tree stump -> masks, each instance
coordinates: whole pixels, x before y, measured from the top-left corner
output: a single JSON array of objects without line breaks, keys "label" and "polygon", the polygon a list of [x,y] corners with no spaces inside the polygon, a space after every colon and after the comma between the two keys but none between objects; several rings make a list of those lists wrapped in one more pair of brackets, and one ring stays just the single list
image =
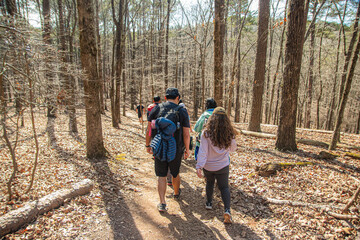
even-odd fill
[{"label": "tree stump", "polygon": [[260,166],[256,166],[255,169],[255,170],[259,176],[268,177],[275,174],[279,170],[281,170],[281,165],[276,163],[267,163],[265,164]]}]

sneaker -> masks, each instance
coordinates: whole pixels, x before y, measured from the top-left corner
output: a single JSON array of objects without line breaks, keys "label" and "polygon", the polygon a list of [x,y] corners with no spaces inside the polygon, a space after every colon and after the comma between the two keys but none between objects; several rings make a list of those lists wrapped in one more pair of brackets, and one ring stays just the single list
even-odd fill
[{"label": "sneaker", "polygon": [[168,186],[172,186],[172,182],[170,181],[168,181],[167,184]]},{"label": "sneaker", "polygon": [[226,209],[224,215],[224,223],[229,224],[233,223],[232,222],[230,211],[229,209]]},{"label": "sneaker", "polygon": [[179,189],[179,193],[178,194],[174,194],[174,199],[179,200],[180,195],[181,193],[181,189]]},{"label": "sneaker", "polygon": [[159,203],[157,206],[159,212],[164,212],[168,209],[166,209],[166,204]]},{"label": "sneaker", "polygon": [[205,208],[208,210],[212,210],[212,203],[210,202],[206,202],[206,204]]}]

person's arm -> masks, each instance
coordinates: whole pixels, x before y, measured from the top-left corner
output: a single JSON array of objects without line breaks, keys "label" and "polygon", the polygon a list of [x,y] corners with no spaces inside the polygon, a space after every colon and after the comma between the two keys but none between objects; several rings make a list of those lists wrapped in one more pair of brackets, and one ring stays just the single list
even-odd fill
[{"label": "person's arm", "polygon": [[151,138],[151,134],[150,136],[149,132],[151,128],[151,122],[152,121],[148,122],[148,124],[146,132],[146,151],[150,154],[152,154],[152,150],[150,146]]},{"label": "person's arm", "polygon": [[190,148],[189,150],[190,144],[190,132],[188,127],[183,127],[183,139],[185,147],[184,159],[187,159],[189,157],[190,153]]}]

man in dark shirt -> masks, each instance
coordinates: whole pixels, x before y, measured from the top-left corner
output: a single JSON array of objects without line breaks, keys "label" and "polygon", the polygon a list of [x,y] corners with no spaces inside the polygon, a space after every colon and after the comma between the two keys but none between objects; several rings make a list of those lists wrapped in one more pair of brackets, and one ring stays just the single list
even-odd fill
[{"label": "man in dark shirt", "polygon": [[142,116],[145,115],[145,107],[142,105],[138,105],[136,109],[136,111],[138,115],[139,122],[142,124],[143,123],[143,119]]},{"label": "man in dark shirt", "polygon": [[[190,152],[189,148],[190,140],[190,134],[189,130],[190,126],[189,117],[186,109],[180,107],[178,111],[179,121],[176,125],[178,125],[178,132],[175,132],[174,136],[176,141],[176,154],[175,159],[169,162],[165,161],[160,161],[160,159],[155,158],[155,172],[158,177],[158,191],[160,199],[160,203],[158,206],[158,210],[161,212],[166,211],[166,205],[165,196],[167,184],[166,181],[166,176],[169,168],[173,178],[172,182],[174,190],[174,198],[178,199],[180,195],[180,177],[179,173],[181,164],[182,156],[185,160],[189,156]],[[168,110],[177,108],[180,99],[180,95],[177,88],[168,88],[166,91],[166,98],[167,102],[159,104],[153,108],[148,117],[148,132],[151,127],[151,122],[156,119],[165,115]],[[146,136],[146,149],[148,153],[152,154],[152,150],[150,146],[151,137],[147,131]]]}]

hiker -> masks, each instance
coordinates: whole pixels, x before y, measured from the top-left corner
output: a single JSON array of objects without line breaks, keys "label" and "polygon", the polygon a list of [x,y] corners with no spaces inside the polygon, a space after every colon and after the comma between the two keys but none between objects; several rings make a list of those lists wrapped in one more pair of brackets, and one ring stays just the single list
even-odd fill
[{"label": "hiker", "polygon": [[153,103],[148,106],[147,109],[147,116],[148,116],[153,108],[160,103],[161,103],[161,98],[158,96],[154,96],[153,101]]},{"label": "hiker", "polygon": [[217,106],[217,105],[216,101],[212,98],[207,98],[205,102],[205,106],[206,110],[205,111],[199,118],[196,123],[194,127],[195,132],[199,133],[198,134],[198,136],[196,138],[196,143],[194,155],[195,156],[195,160],[197,160],[198,153],[200,145],[200,143],[201,133],[203,129],[205,124],[210,116],[212,115],[213,111]]},{"label": "hiker", "polygon": [[145,115],[145,107],[142,105],[138,105],[136,108],[136,112],[137,112],[139,121],[142,125],[143,122],[143,120],[142,116]]},{"label": "hiker", "polygon": [[166,99],[167,101],[156,106],[154,108],[150,113],[148,117],[148,129],[150,129],[152,120],[156,119],[155,124],[157,133],[152,141],[148,133],[146,135],[146,148],[147,152],[154,155],[155,163],[155,173],[158,178],[158,191],[160,202],[157,207],[160,212],[167,211],[165,197],[167,183],[166,175],[167,177],[168,167],[172,176],[172,182],[174,190],[174,199],[179,199],[181,191],[180,186],[180,177],[179,173],[181,164],[182,157],[186,158],[190,155],[189,144],[190,138],[189,127],[190,127],[188,114],[185,109],[178,105],[180,99],[180,95],[177,88],[168,88],[166,91]]},{"label": "hiker", "polygon": [[[167,178],[167,184],[168,186],[172,186],[172,176],[170,172],[170,169],[168,169]],[[187,111],[187,109],[181,99],[180,100],[178,105],[181,106]],[[192,136],[190,136],[190,140],[189,149],[192,150]],[[190,121],[190,117],[189,115],[190,132],[192,132],[191,127]]]},{"label": "hiker", "polygon": [[212,207],[213,194],[215,179],[216,179],[218,187],[221,193],[221,197],[224,204],[224,223],[232,223],[230,208],[230,191],[228,182],[229,176],[229,168],[230,160],[229,153],[235,151],[237,146],[235,140],[236,132],[231,123],[229,118],[226,114],[225,109],[221,107],[214,108],[213,114],[209,118],[201,136],[201,142],[196,166],[197,176],[201,179],[203,176],[203,172],[206,179],[206,200],[205,208],[211,211]]}]

